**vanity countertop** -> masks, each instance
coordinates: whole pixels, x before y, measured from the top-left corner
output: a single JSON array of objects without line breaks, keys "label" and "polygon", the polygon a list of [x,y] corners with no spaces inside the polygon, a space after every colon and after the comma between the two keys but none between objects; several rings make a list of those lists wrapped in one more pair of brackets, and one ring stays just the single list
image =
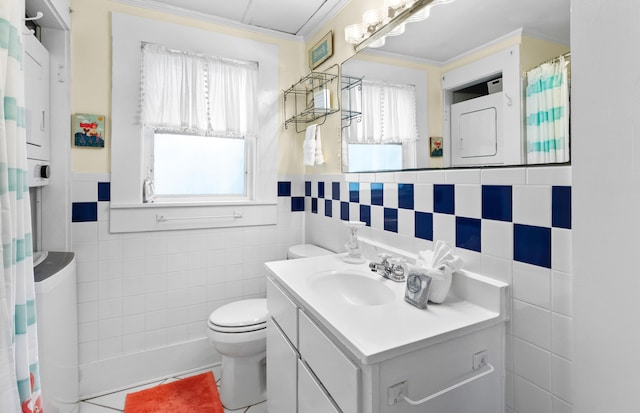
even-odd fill
[{"label": "vanity countertop", "polygon": [[[405,283],[397,283],[386,279],[368,269],[368,263],[350,264],[342,261],[343,254],[326,256],[270,262],[264,264],[274,279],[314,318],[331,333],[356,357],[364,364],[373,364],[425,347],[500,323],[506,319],[505,308],[507,284],[476,274],[465,271],[456,272],[453,276],[452,288],[443,304],[429,303],[427,310],[418,309],[404,301]],[[328,271],[343,272],[356,272],[360,276],[368,277],[387,286],[393,291],[394,297],[392,301],[377,305],[360,305],[334,299],[326,290],[321,293],[310,281],[320,273]]]}]

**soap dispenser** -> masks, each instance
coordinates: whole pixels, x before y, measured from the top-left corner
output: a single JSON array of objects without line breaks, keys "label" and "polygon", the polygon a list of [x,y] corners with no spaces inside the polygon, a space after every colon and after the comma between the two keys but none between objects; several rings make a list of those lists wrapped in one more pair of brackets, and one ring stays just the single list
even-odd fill
[{"label": "soap dispenser", "polygon": [[344,262],[355,264],[360,264],[365,262],[365,260],[362,256],[359,243],[358,236],[358,229],[365,226],[365,222],[355,221],[348,221],[344,223],[347,227],[349,232],[349,238],[348,242],[345,246],[347,251],[347,255],[343,259]]}]

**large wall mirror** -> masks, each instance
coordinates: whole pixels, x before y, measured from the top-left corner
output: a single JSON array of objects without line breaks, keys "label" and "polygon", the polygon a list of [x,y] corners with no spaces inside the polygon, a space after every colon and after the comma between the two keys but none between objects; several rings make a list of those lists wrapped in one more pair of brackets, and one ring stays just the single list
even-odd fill
[{"label": "large wall mirror", "polygon": [[[570,0],[436,0],[423,9],[406,7],[399,17],[410,17],[404,24],[383,22],[377,25],[365,24],[373,42],[362,41],[362,36],[352,41],[360,51],[342,64],[342,172],[389,171],[432,168],[558,164],[570,162],[569,100],[570,70],[569,36]],[[394,0],[384,4],[404,4],[403,0]],[[394,15],[385,9],[379,15]],[[390,33],[388,25],[395,27]]]}]

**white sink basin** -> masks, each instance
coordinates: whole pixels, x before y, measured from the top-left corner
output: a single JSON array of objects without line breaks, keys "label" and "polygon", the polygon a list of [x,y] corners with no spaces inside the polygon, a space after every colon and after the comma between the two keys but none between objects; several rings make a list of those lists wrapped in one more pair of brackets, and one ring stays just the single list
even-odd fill
[{"label": "white sink basin", "polygon": [[368,274],[357,271],[343,270],[338,271],[326,271],[314,274],[308,280],[313,291],[328,299],[357,306],[373,306],[386,304],[396,300],[396,296],[391,288],[385,284],[385,280],[381,277],[375,278]]}]

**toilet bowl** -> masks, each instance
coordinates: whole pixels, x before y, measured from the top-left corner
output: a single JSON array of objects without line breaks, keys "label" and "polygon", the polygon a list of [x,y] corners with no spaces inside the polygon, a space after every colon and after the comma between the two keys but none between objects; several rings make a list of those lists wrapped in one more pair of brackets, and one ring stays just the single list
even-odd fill
[{"label": "toilet bowl", "polygon": [[220,385],[220,395],[221,401],[225,408],[232,410],[262,402],[266,399],[266,298],[242,300],[227,304],[213,311],[208,319],[208,335],[214,347],[222,356],[222,369]]},{"label": "toilet bowl", "polygon": [[[259,403],[266,400],[266,323],[267,313],[266,298],[240,300],[222,306],[211,313],[208,322],[208,335],[214,347],[222,355],[222,370],[220,384],[220,399],[226,409],[233,410]],[[311,244],[302,244],[289,247],[287,258],[292,259],[332,254],[333,252]]]}]

